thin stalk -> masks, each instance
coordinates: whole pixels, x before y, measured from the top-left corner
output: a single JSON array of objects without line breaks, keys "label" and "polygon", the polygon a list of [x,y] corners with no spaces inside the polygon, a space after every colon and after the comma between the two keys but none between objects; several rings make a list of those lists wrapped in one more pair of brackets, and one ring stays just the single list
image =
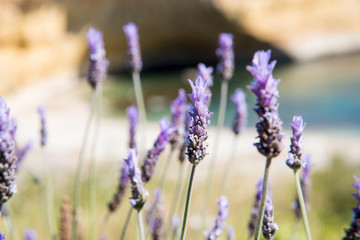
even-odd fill
[{"label": "thin stalk", "polygon": [[176,186],[175,191],[169,213],[169,216],[167,222],[168,225],[167,226],[164,239],[167,239],[167,235],[170,231],[171,232],[172,221],[171,220],[174,215],[177,205],[181,190],[181,188],[183,180],[183,175],[184,163],[180,163],[180,169],[178,172],[178,178]]},{"label": "thin stalk", "polygon": [[42,148],[42,159],[44,168],[44,172],[45,184],[43,192],[45,201],[46,212],[46,216],[50,237],[50,238],[55,240],[57,237],[55,220],[54,207],[54,203],[53,192],[51,176],[50,175],[52,171],[51,166],[51,162],[46,159],[44,145]]},{"label": "thin stalk", "polygon": [[139,109],[140,114],[141,134],[141,145],[139,149],[139,152],[144,153],[145,146],[146,142],[146,127],[145,127],[147,120],[145,105],[143,93],[141,84],[140,73],[139,71],[133,71],[132,76],[135,92],[135,94],[137,105]]},{"label": "thin stalk", "polygon": [[[206,212],[208,207],[210,196],[212,184],[215,161],[217,157],[217,153],[222,130],[224,123],[226,107],[227,103],[228,83],[227,81],[222,81],[221,88],[220,104],[219,108],[219,112],[216,131],[215,136],[215,140],[213,150],[211,157],[207,175],[205,199],[202,210],[201,215],[201,221],[200,230],[204,228],[203,227],[205,220]],[[199,240],[200,236],[198,236],[197,240],[198,238]],[[199,231],[199,235],[200,234],[201,231]]]},{"label": "thin stalk", "polygon": [[130,206],[129,212],[128,212],[125,224],[122,230],[121,237],[120,239],[123,240],[125,240],[126,233],[130,222],[131,217],[133,210],[132,206],[131,208]]},{"label": "thin stalk", "polygon": [[84,159],[84,155],[90,129],[94,115],[96,98],[95,90],[92,91],[91,101],[90,112],[89,117],[86,123],[84,136],[83,139],[80,151],[78,164],[76,172],[74,191],[74,204],[73,217],[72,236],[72,240],[76,240],[77,238],[78,224],[78,212],[80,204],[80,199],[81,195],[80,193],[81,189],[80,185],[81,179],[81,172]]},{"label": "thin stalk", "polygon": [[298,173],[296,169],[294,169],[294,174],[296,185],[297,192],[299,200],[300,206],[301,211],[302,215],[303,222],[306,234],[308,240],[310,240],[312,239],[307,214],[305,206],[305,204],[302,192],[300,181]]},{"label": "thin stalk", "polygon": [[234,161],[236,157],[236,153],[238,141],[238,135],[234,135],[234,139],[233,143],[232,152],[231,158],[227,161],[225,170],[222,178],[221,187],[221,195],[227,195],[225,194],[226,192],[228,183],[231,170],[233,166]]},{"label": "thin stalk", "polygon": [[141,210],[139,210],[137,215],[138,217],[138,223],[140,238],[140,240],[145,240],[145,237],[143,223],[141,214]]},{"label": "thin stalk", "polygon": [[299,224],[299,219],[297,216],[293,224],[293,227],[292,234],[290,238],[290,240],[293,240],[297,239],[297,236]]},{"label": "thin stalk", "polygon": [[267,157],[266,162],[264,173],[262,190],[261,199],[258,216],[255,233],[254,236],[254,240],[259,240],[260,238],[260,230],[264,213],[266,196],[267,196],[268,184],[269,172],[271,161],[272,158]]},{"label": "thin stalk", "polygon": [[188,219],[188,216],[190,208],[191,197],[192,193],[193,183],[196,167],[196,165],[193,165],[191,171],[188,187],[186,202],[185,207],[183,220],[181,234],[181,240],[184,240],[186,235],[186,231]]},{"label": "thin stalk", "polygon": [[102,89],[102,84],[99,84],[96,89],[95,118],[95,126],[93,140],[91,148],[91,154],[90,165],[89,174],[90,172],[88,190],[89,191],[88,196],[89,205],[90,225],[90,240],[96,240],[96,156],[96,152],[98,140],[99,131],[100,127],[101,107]]}]

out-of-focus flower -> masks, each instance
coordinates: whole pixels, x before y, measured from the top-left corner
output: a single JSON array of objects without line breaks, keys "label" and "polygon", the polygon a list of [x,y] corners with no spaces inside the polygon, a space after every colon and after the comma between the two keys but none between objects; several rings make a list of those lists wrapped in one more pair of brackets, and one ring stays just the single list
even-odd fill
[{"label": "out-of-focus flower", "polygon": [[357,178],[355,175],[354,178],[356,183],[351,185],[357,190],[357,192],[352,194],[357,201],[357,206],[352,209],[354,214],[353,215],[351,224],[349,228],[345,230],[345,234],[346,234],[343,240],[351,240],[360,239],[360,178]]},{"label": "out-of-focus flower", "polygon": [[[24,240],[34,240],[38,239],[38,235],[36,231],[33,229],[26,229],[24,232]],[[1,237],[0,239],[1,240]]]},{"label": "out-of-focus flower", "polygon": [[246,125],[247,111],[246,96],[244,92],[239,88],[237,88],[231,98],[236,107],[236,113],[234,122],[232,130],[237,135],[243,131],[245,129]]},{"label": "out-of-focus flower", "polygon": [[19,148],[17,143],[15,147],[16,148],[16,152],[15,152],[17,159],[16,163],[15,161],[16,167],[16,172],[18,172],[20,168],[22,163],[26,156],[28,152],[32,149],[33,145],[33,141],[31,140],[27,142],[27,143],[23,148]]},{"label": "out-of-focus flower", "polygon": [[38,107],[38,112],[40,117],[41,127],[40,131],[41,139],[41,146],[45,146],[47,141],[47,137],[46,122],[46,110],[45,105],[41,104]]},{"label": "out-of-focus flower", "polygon": [[262,195],[263,179],[260,179],[257,184],[255,199],[251,214],[251,216],[248,225],[249,237],[250,237],[254,236],[255,232],[256,225],[258,217],[258,214],[260,206],[261,197]]},{"label": "out-of-focus flower", "polygon": [[227,240],[234,240],[236,239],[235,234],[235,232],[233,226],[229,226],[227,230]]},{"label": "out-of-focus flower", "polygon": [[227,33],[221,33],[219,36],[218,48],[216,50],[216,54],[219,58],[219,62],[217,68],[218,71],[221,75],[223,81],[229,81],[232,77],[234,73],[234,61],[233,40],[233,34]]},{"label": "out-of-focus flower", "polygon": [[129,148],[135,148],[136,150],[136,143],[135,138],[136,128],[139,121],[139,114],[138,110],[136,106],[131,106],[127,108],[127,113],[129,121],[129,125],[130,125],[129,129],[130,133]]},{"label": "out-of-focus flower", "polygon": [[128,58],[129,64],[133,71],[141,72],[142,68],[142,63],[140,47],[138,30],[136,24],[132,22],[130,22],[124,26],[123,29],[127,39],[128,47],[127,54],[128,52]]},{"label": "out-of-focus flower", "polygon": [[229,215],[229,206],[228,201],[226,196],[222,196],[217,200],[219,210],[218,213],[218,215],[215,221],[215,224],[211,230],[207,231],[205,231],[205,235],[207,240],[214,240],[221,235],[223,230],[225,226],[225,222]]},{"label": "out-of-focus flower", "polygon": [[71,238],[72,231],[73,217],[71,207],[69,202],[69,198],[66,196],[65,195],[62,199],[61,203],[60,216],[60,230],[59,237],[60,235],[60,240],[70,240]]},{"label": "out-of-focus flower", "polygon": [[299,169],[305,165],[303,159],[302,160],[303,146],[303,132],[306,125],[301,116],[294,116],[291,125],[293,133],[293,135],[291,139],[291,143],[290,147],[289,158],[286,162],[286,163],[290,168],[298,170]]},{"label": "out-of-focus flower", "polygon": [[179,159],[180,163],[182,163],[185,161],[187,148],[187,142],[186,140],[189,134],[190,129],[191,125],[191,118],[188,112],[191,108],[191,106],[189,103],[187,106],[187,111],[185,116],[184,129],[183,139],[181,147],[180,146]]},{"label": "out-of-focus flower", "polygon": [[186,94],[184,89],[179,89],[179,93],[177,98],[171,103],[170,107],[172,115],[171,121],[175,128],[175,131],[170,140],[171,145],[173,150],[178,147],[181,138],[183,137],[184,133],[183,134],[184,129],[183,127],[185,120],[186,116],[187,104],[187,99]]},{"label": "out-of-focus flower", "polygon": [[[160,189],[155,189],[153,199],[149,208],[147,212],[146,219],[146,223],[148,221],[151,226],[151,233],[152,239],[156,240],[160,240],[163,239],[164,235],[164,214],[163,207],[162,194]],[[153,219],[150,218],[154,215]]]},{"label": "out-of-focus flower", "polygon": [[204,81],[207,81],[207,87],[209,88],[213,86],[214,83],[213,80],[212,72],[213,74],[213,69],[212,67],[208,67],[203,63],[199,63],[197,66],[197,77],[201,77]]}]

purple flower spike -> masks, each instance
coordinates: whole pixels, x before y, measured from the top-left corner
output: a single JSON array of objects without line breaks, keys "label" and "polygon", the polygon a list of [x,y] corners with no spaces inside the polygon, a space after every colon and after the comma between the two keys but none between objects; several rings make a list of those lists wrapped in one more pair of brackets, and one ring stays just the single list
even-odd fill
[{"label": "purple flower spike", "polygon": [[356,183],[351,185],[355,188],[357,192],[352,194],[354,196],[357,201],[357,205],[356,207],[352,209],[354,214],[353,215],[351,224],[349,228],[345,230],[345,234],[346,234],[343,240],[352,240],[359,239],[360,233],[360,179],[355,176],[354,177]]},{"label": "purple flower spike", "polygon": [[90,85],[94,88],[101,82],[102,82],[106,75],[109,62],[106,58],[105,56],[106,52],[104,48],[103,37],[101,32],[94,28],[90,28],[87,33],[87,36],[90,53],[89,55],[90,65],[88,75],[88,81]]},{"label": "purple flower spike", "polygon": [[140,48],[138,30],[136,24],[132,22],[130,22],[124,26],[123,30],[126,36],[128,44],[128,52],[129,64],[133,71],[141,72],[142,68],[142,64]]},{"label": "purple flower spike", "polygon": [[138,167],[138,157],[136,154],[135,149],[130,149],[128,158],[124,160],[127,163],[128,167],[128,176],[130,180],[131,184],[131,189],[132,195],[130,199],[130,203],[132,206],[134,208],[138,211],[140,211],[145,203],[148,196],[148,191],[144,189],[143,183],[141,179],[141,173]]},{"label": "purple flower spike", "polygon": [[236,113],[235,120],[233,126],[233,132],[237,135],[245,129],[246,125],[247,112],[247,108],[246,99],[245,101],[246,96],[244,92],[239,88],[237,89],[236,89],[234,94],[232,95],[231,99],[235,105],[236,107]]},{"label": "purple flower spike", "polygon": [[234,73],[234,61],[233,40],[233,34],[227,33],[221,33],[219,36],[218,48],[216,50],[216,54],[219,58],[219,63],[217,67],[218,72],[220,73],[223,81],[229,81],[232,77]]},{"label": "purple flower spike", "polygon": [[[309,200],[311,187],[310,174],[310,170],[312,166],[310,159],[310,155],[308,154],[303,154],[303,160],[304,164],[302,179],[301,177],[300,183],[307,212],[310,208],[310,202]],[[297,197],[293,205],[293,208],[297,217],[300,218],[301,216],[301,212],[299,200]]]},{"label": "purple flower spike", "polygon": [[18,172],[21,166],[21,165],[27,154],[33,147],[33,141],[29,140],[26,145],[22,148],[18,148],[18,143],[16,146],[16,153],[15,153],[17,158],[16,165],[16,172]]},{"label": "purple flower spike", "polygon": [[245,68],[253,75],[254,79],[252,83],[248,88],[257,96],[257,107],[255,110],[261,120],[256,125],[260,141],[254,144],[257,148],[259,152],[268,158],[272,158],[278,156],[282,150],[282,146],[281,141],[283,136],[280,132],[282,129],[282,122],[279,117],[278,110],[279,105],[277,99],[279,95],[277,88],[279,81],[274,79],[272,75],[272,71],[274,68],[276,61],[269,62],[271,55],[271,51],[260,51],[256,52],[253,58],[252,65]]},{"label": "purple flower spike", "polygon": [[179,145],[180,140],[183,136],[184,135],[183,131],[184,131],[183,125],[185,121],[186,116],[187,104],[187,97],[184,89],[179,89],[179,93],[177,98],[171,103],[170,108],[171,109],[172,117],[171,121],[174,126],[176,129],[170,141],[173,150],[174,149]]},{"label": "purple flower spike", "polygon": [[38,112],[40,117],[41,127],[40,133],[41,135],[41,146],[45,146],[46,144],[47,138],[46,121],[46,110],[45,105],[41,104],[38,107]]},{"label": "purple flower spike", "polygon": [[249,237],[250,237],[254,236],[255,232],[256,225],[257,223],[258,215],[260,204],[262,194],[263,180],[264,179],[260,179],[257,184],[257,189],[255,197],[255,199],[253,207],[251,214],[250,220],[248,224]]},{"label": "purple flower spike", "polygon": [[187,138],[187,153],[189,161],[193,164],[196,165],[200,163],[208,153],[206,151],[208,144],[206,141],[208,137],[206,129],[207,126],[210,122],[210,118],[212,114],[209,111],[207,104],[211,97],[211,94],[206,94],[206,84],[208,83],[198,76],[195,86],[191,80],[189,81],[193,91],[189,96],[194,106],[190,109],[189,113],[191,120],[191,125],[188,137]]},{"label": "purple flower spike", "polygon": [[234,240],[236,239],[235,234],[235,232],[233,226],[229,226],[227,230],[227,240]]},{"label": "purple flower spike", "polygon": [[212,74],[213,72],[213,68],[211,67],[206,67],[206,65],[202,63],[199,63],[197,66],[198,71],[197,72],[197,77],[201,77],[204,81],[207,81],[207,87],[209,88],[213,86],[213,78]]},{"label": "purple flower spike", "polygon": [[5,98],[0,97],[0,209],[3,203],[8,201],[17,190],[15,180],[15,170],[16,164],[15,145],[14,136],[16,127],[14,125],[14,120],[11,118],[9,116],[10,111],[4,99]]},{"label": "purple flower spike", "polygon": [[214,227],[210,230],[209,231],[205,231],[205,235],[207,240],[214,240],[221,235],[223,230],[225,226],[225,222],[229,215],[229,206],[228,201],[226,196],[221,196],[219,200],[217,201],[219,210],[217,218],[216,218]]},{"label": "purple flower spike", "polygon": [[276,222],[275,224],[274,218],[273,207],[272,202],[270,197],[267,197],[265,205],[265,209],[262,227],[262,233],[265,239],[270,240],[274,238],[277,230],[279,230],[278,224]]},{"label": "purple flower spike", "polygon": [[[151,226],[151,231],[152,239],[163,239],[164,229],[164,214],[163,207],[162,194],[161,190],[157,188],[154,192],[153,199],[149,208],[148,209],[146,216],[146,222],[148,222]],[[151,217],[154,216],[153,220]]]},{"label": "purple flower spike", "polygon": [[141,168],[142,172],[141,177],[142,175],[142,181],[145,183],[149,181],[153,176],[155,172],[155,168],[158,161],[160,155],[169,143],[171,138],[173,134],[176,129],[173,124],[170,123],[168,118],[164,116],[164,118],[160,120],[160,127],[161,131],[157,139],[154,144],[153,148],[149,150],[143,164]]},{"label": "purple flower spike", "polygon": [[290,168],[298,170],[299,169],[304,166],[304,161],[302,160],[303,146],[303,136],[302,138],[304,127],[305,129],[306,124],[303,120],[301,116],[294,116],[291,125],[293,133],[293,137],[291,139],[291,143],[289,155],[289,159],[285,162]]},{"label": "purple flower spike", "polygon": [[127,108],[127,113],[130,125],[130,136],[129,147],[131,148],[135,148],[136,150],[136,143],[135,138],[136,128],[139,121],[139,114],[138,110],[136,106],[131,106]]},{"label": "purple flower spike", "polygon": [[[36,231],[32,229],[26,229],[24,233],[24,240],[36,240],[38,239],[38,235]],[[1,237],[0,239],[1,240]]]},{"label": "purple flower spike", "polygon": [[0,232],[0,240],[6,240],[5,235]]}]

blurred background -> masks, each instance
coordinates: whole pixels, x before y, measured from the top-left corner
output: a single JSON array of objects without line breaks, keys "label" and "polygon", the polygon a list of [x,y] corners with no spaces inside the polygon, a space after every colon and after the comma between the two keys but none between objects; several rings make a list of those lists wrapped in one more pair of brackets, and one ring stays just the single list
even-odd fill
[{"label": "blurred background", "polygon": [[[281,227],[277,239],[289,239],[292,229],[291,203],[295,192],[292,183],[292,173],[285,164],[291,134],[289,125],[293,115],[302,115],[307,124],[305,135],[305,151],[312,156],[314,168],[312,205],[310,217],[315,239],[339,239],[350,222],[355,201],[351,198],[353,175],[360,175],[359,154],[360,138],[360,2],[356,0],[175,0],[53,0],[0,0],[0,95],[5,97],[18,124],[17,140],[22,146],[31,138],[35,144],[24,164],[24,172],[20,172],[18,178],[19,193],[14,196],[13,202],[19,237],[25,228],[32,227],[39,231],[40,239],[44,239],[40,221],[29,221],[29,213],[36,214],[39,210],[30,206],[38,205],[35,186],[26,172],[41,173],[41,157],[38,132],[40,125],[36,110],[39,103],[44,103],[48,108],[49,140],[46,153],[53,163],[58,206],[62,195],[72,194],[73,175],[77,160],[85,123],[89,110],[90,88],[87,83],[88,55],[86,32],[91,26],[103,31],[107,59],[110,59],[109,75],[104,83],[103,116],[97,154],[100,176],[104,177],[99,182],[99,210],[111,197],[117,185],[119,161],[127,155],[128,125],[125,113],[126,107],[135,103],[132,81],[126,65],[126,39],[121,27],[130,21],[136,22],[139,30],[144,69],[141,75],[150,127],[147,130],[147,147],[151,146],[158,133],[157,121],[163,116],[170,114],[169,104],[177,95],[178,88],[185,88],[188,94],[190,90],[187,79],[195,80],[196,66],[200,61],[216,68],[217,60],[215,53],[219,32],[229,32],[234,34],[236,65],[235,76],[230,82],[229,94],[239,87],[244,89],[253,80],[244,67],[250,63],[254,52],[260,49],[272,49],[272,58],[278,61],[273,77],[280,79],[280,116],[284,123],[285,135],[283,153],[273,163],[272,183],[274,190],[275,211],[279,212],[278,222]],[[230,221],[236,228],[238,239],[246,239],[246,226],[251,207],[257,179],[262,176],[264,160],[252,145],[256,140],[255,124],[258,118],[252,110],[255,105],[255,97],[246,89],[249,117],[247,130],[241,137],[237,152],[239,161],[233,171],[233,196],[229,196],[231,212]],[[223,151],[217,165],[222,170],[222,165],[230,156],[231,125],[235,111],[230,100],[227,107],[226,126],[220,146]],[[119,224],[128,208],[125,203],[106,230],[110,239],[117,239],[119,235]],[[211,109],[214,113],[212,125],[216,124],[220,93],[220,78],[215,76]],[[196,233],[197,206],[201,206],[201,192],[195,194],[193,218],[189,234]],[[205,174],[199,173],[197,186],[200,190],[204,184]],[[216,213],[216,194],[214,192],[212,210],[213,218]],[[210,126],[210,144],[214,141],[211,137],[215,130]],[[170,190],[175,177],[167,185]]]}]

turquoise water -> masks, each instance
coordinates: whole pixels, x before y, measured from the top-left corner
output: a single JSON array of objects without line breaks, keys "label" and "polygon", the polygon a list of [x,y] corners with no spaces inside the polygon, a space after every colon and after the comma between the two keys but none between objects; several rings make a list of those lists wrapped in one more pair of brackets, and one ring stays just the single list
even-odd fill
[{"label": "turquoise water", "polygon": [[[360,131],[360,55],[352,55],[325,59],[304,63],[285,63],[277,65],[274,72],[274,77],[281,80],[279,87],[280,96],[279,100],[280,104],[279,112],[286,128],[288,127],[293,115],[302,115],[309,128],[324,129],[335,128],[341,130]],[[178,88],[183,87],[187,92],[191,92],[187,79],[193,80],[196,72],[196,68],[187,68],[168,71],[144,72],[142,76],[143,89],[146,97],[149,115],[149,119],[156,121],[162,116],[170,113],[168,104],[176,97]],[[114,76],[111,81],[105,86],[105,96],[109,99],[114,110],[123,116],[125,107],[135,103],[131,80],[127,74]],[[246,89],[246,85],[251,83],[252,77],[245,69],[245,64],[236,67],[236,73],[229,86],[229,94],[232,94],[235,88],[240,87],[246,90],[249,109],[249,116],[248,127],[254,126],[257,120],[257,116],[252,110],[255,105],[255,98],[251,92]],[[214,113],[211,124],[216,124],[220,86],[219,79],[215,78],[211,108]],[[226,124],[230,126],[234,113],[234,106],[229,100],[227,109]]]}]

